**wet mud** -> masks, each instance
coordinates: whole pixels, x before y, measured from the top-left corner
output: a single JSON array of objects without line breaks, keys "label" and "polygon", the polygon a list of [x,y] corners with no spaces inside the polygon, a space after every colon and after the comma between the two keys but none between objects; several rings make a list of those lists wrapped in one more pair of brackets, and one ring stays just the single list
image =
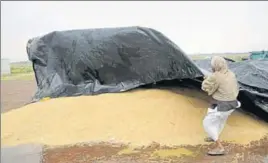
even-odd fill
[{"label": "wet mud", "polygon": [[267,163],[268,153],[268,137],[266,136],[259,141],[254,141],[249,144],[245,145],[241,145],[230,143],[224,143],[226,150],[226,155],[222,156],[209,156],[205,153],[209,150],[208,149],[213,147],[213,144],[206,145],[186,146],[173,146],[175,147],[162,146],[155,142],[148,146],[132,147],[127,145],[119,144],[104,143],[92,144],[77,145],[71,146],[63,146],[54,148],[50,148],[46,147],[44,151],[43,159],[43,163],[85,163],[89,162],[100,163],[123,163],[127,162],[140,163],[147,163],[164,162],[171,163],[175,162],[182,163]]}]

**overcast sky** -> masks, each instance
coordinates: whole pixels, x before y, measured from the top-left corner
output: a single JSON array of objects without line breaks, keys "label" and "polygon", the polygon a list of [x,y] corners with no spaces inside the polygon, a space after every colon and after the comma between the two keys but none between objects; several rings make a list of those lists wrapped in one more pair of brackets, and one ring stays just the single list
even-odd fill
[{"label": "overcast sky", "polygon": [[26,45],[28,39],[57,30],[81,29],[86,28],[111,27],[128,26],[143,26],[153,28],[163,33],[189,54],[196,53],[231,52],[247,52],[247,51],[268,49],[268,2],[263,1],[261,2],[233,2],[229,1],[223,2],[215,2],[211,1],[203,2],[169,1],[171,2],[160,1],[150,2],[139,1],[99,2],[85,2],[81,1],[75,2],[68,1],[64,2],[7,2],[1,2],[1,58],[8,58],[15,61],[27,60]]}]

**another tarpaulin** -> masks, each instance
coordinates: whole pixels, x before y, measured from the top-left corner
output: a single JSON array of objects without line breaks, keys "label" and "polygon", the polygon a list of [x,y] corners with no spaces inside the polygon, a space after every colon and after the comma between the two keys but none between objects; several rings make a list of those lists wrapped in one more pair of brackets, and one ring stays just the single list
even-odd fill
[{"label": "another tarpaulin", "polygon": [[[242,101],[242,105],[243,109],[252,113],[263,119],[268,121],[268,61],[262,60],[248,60],[250,61],[234,62],[228,61],[228,65],[231,70],[236,74],[240,87],[239,99]],[[199,60],[195,61],[196,64],[199,68],[211,73],[210,62],[209,58],[204,60]]]},{"label": "another tarpaulin", "polygon": [[111,92],[117,92],[124,91],[135,88],[142,85],[153,83],[164,80],[194,78],[203,76],[202,72],[197,67],[182,51],[179,47],[161,33],[153,29],[141,27],[125,27],[123,28],[113,28],[93,29],[62,31],[58,31],[50,33],[40,37],[34,38],[28,41],[27,48],[28,57],[32,61],[38,88],[33,100],[37,101],[45,97],[49,97],[53,98],[57,97],[68,96],[87,95]]}]

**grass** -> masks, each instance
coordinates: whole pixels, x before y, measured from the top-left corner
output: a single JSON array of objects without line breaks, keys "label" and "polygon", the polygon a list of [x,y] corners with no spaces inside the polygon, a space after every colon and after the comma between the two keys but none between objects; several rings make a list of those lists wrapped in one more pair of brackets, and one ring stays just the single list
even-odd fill
[{"label": "grass", "polygon": [[11,74],[23,74],[32,73],[33,71],[32,65],[11,65]]},{"label": "grass", "polygon": [[11,74],[7,75],[1,75],[1,80],[33,80],[35,79],[34,74],[32,67],[32,65],[30,64],[25,64],[21,65],[11,64]]}]

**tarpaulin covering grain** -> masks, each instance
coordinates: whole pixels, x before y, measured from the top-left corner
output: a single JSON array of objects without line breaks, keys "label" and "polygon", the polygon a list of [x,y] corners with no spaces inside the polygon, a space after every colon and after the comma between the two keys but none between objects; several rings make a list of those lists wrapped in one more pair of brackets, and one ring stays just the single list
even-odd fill
[{"label": "tarpaulin covering grain", "polygon": [[40,37],[34,38],[28,41],[27,48],[28,57],[32,61],[38,87],[38,90],[34,97],[34,100],[39,100],[44,97],[53,97],[87,95],[104,93],[125,91],[143,85],[165,80],[192,78],[201,77],[203,74],[189,58],[181,51],[179,47],[161,33],[153,29],[141,27],[125,27],[121,28],[113,28],[93,29],[62,31],[56,31]]},{"label": "tarpaulin covering grain", "polygon": [[[236,74],[240,87],[239,99],[242,101],[242,108],[260,117],[263,119],[268,121],[268,61],[262,60],[248,60],[250,61],[234,62],[228,61],[228,65],[231,70]],[[205,71],[211,72],[210,64],[210,60],[208,59],[204,59],[206,60],[199,60],[195,61],[196,65],[202,69],[207,70]]]}]

